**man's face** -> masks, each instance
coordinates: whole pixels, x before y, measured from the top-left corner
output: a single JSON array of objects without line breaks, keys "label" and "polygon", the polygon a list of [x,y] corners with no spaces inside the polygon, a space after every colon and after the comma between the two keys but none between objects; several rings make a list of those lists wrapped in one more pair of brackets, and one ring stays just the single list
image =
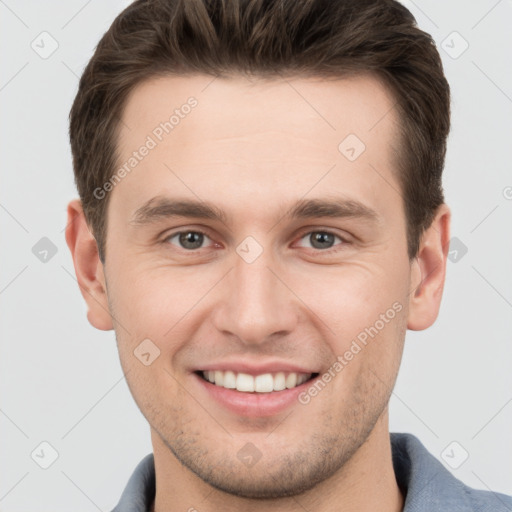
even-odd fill
[{"label": "man's face", "polygon": [[[334,81],[306,79],[259,81],[240,77],[229,80],[198,76],[161,78],[147,81],[132,92],[123,114],[119,144],[120,167],[151,138],[155,144],[113,189],[108,211],[105,279],[122,365],[135,400],[151,426],[155,449],[170,450],[180,462],[213,486],[245,497],[281,496],[309,488],[341,468],[376,428],[387,428],[387,405],[399,366],[406,328],[412,269],[408,260],[404,211],[391,148],[398,130],[393,98],[378,81],[368,76]],[[163,202],[192,201],[224,212],[224,219],[172,215]],[[355,211],[353,215],[332,216],[309,209],[310,216],[292,215],[297,202],[341,202]],[[180,110],[169,133],[158,129],[176,110]],[[373,217],[353,209],[358,204],[374,212]],[[191,108],[181,108],[191,96],[198,102]],[[207,381],[204,377],[223,381],[228,388]],[[295,373],[299,380],[314,378],[294,387]]]}]

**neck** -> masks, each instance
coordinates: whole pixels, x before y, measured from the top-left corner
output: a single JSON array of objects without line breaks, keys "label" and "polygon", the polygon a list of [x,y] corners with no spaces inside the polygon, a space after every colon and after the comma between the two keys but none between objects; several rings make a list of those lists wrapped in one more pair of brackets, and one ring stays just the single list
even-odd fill
[{"label": "neck", "polygon": [[274,500],[241,498],[218,490],[206,483],[182,465],[163,442],[157,433],[152,430],[152,441],[154,453],[156,477],[156,495],[152,512],[176,512],[180,511],[199,512],[238,512],[242,510],[249,512],[287,512],[309,510],[317,512],[330,512],[340,510],[347,512],[362,512],[378,510],[382,512],[402,512],[404,500],[396,481],[393,466],[388,424],[388,413],[386,409],[367,439],[359,448],[348,462],[333,475],[308,491],[292,497],[279,498]]}]

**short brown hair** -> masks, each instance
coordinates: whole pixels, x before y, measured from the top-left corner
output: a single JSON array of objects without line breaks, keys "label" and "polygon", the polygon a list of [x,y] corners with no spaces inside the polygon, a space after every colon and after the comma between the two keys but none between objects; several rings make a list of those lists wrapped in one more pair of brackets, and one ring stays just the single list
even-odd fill
[{"label": "short brown hair", "polygon": [[384,81],[393,95],[400,122],[400,154],[396,162],[406,218],[408,253],[410,260],[417,255],[421,234],[431,224],[438,206],[443,203],[442,174],[450,125],[450,92],[439,54],[431,36],[418,28],[413,15],[395,0],[137,0],[119,14],[100,41],[80,80],[78,91],[70,112],[70,138],[75,179],[87,221],[95,236],[101,261],[105,262],[108,196],[99,201],[94,194],[114,173],[119,160],[117,150],[119,124],[127,97],[136,85],[150,78],[163,75],[209,74],[213,76],[244,74],[265,77],[299,76],[340,77],[362,73],[371,73]]}]

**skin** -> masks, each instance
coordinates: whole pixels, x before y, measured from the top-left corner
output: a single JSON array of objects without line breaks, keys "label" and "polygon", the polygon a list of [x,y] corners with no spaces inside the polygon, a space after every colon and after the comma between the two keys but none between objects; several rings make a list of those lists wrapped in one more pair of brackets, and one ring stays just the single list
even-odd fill
[{"label": "skin", "polygon": [[[150,424],[158,487],[153,509],[159,512],[196,509],[202,511],[332,511],[402,511],[404,499],[394,479],[388,425],[388,403],[400,364],[406,330],[422,330],[432,325],[438,315],[445,278],[451,210],[443,204],[429,229],[424,232],[417,257],[410,262],[407,256],[406,227],[403,204],[394,170],[397,121],[392,94],[376,79],[368,75],[331,81],[308,78],[261,80],[238,77],[224,79],[199,76],[152,78],[133,90],[124,109],[119,143],[121,163],[127,160],[153,130],[192,95],[199,103],[110,193],[105,265],[99,261],[96,243],[86,223],[79,200],[69,202],[66,239],[72,253],[78,282],[88,306],[88,321],[99,330],[115,330],[121,363],[134,399]],[[321,374],[349,349],[353,339],[397,302],[403,308],[306,406],[297,402],[278,414],[261,417],[238,416],[210,398],[192,372],[206,364],[235,357],[249,361],[278,360],[314,368]],[[146,201],[157,195],[210,201],[227,213],[227,221],[187,218],[164,218],[153,224],[135,225],[129,219]],[[344,197],[358,200],[377,212],[380,220],[372,225],[357,218],[288,219],[284,215],[297,199]],[[340,153],[337,145],[351,132],[364,141],[366,149],[353,163]],[[264,251],[249,265],[235,250],[248,235],[254,237]],[[147,337],[160,349],[160,356],[147,366],[134,356],[134,350]],[[199,229],[207,234],[199,248],[191,250],[171,234]],[[242,464],[236,454],[247,442],[254,444],[263,456],[252,468]],[[315,246],[310,235],[324,228],[338,236],[325,248]]]}]

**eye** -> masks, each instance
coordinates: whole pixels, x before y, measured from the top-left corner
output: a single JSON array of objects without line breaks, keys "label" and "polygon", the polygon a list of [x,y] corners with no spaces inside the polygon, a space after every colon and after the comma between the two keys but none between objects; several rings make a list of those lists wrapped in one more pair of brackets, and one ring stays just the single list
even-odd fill
[{"label": "eye", "polygon": [[301,240],[305,239],[309,241],[313,249],[317,249],[324,252],[333,252],[329,250],[333,247],[335,239],[337,239],[344,243],[340,244],[343,245],[350,243],[345,240],[339,236],[329,231],[323,230],[317,230],[315,231],[311,231],[305,234],[301,238]]},{"label": "eye", "polygon": [[177,244],[179,244],[180,248],[190,251],[200,249],[206,237],[208,240],[209,238],[204,232],[196,230],[186,230],[188,231],[183,231],[172,234],[165,238],[163,242],[166,243],[171,243],[176,244],[172,242],[173,239],[177,239]]},{"label": "eye", "polygon": [[[202,248],[206,239],[212,240],[207,234],[199,230],[186,230],[170,234],[164,239],[162,243],[169,243],[187,251],[196,251]],[[344,245],[350,243],[341,237],[327,230],[315,230],[303,234],[300,239],[302,240],[306,239],[309,243],[311,248],[323,252],[329,253],[335,251],[335,240],[337,239],[342,243],[337,245]]]}]

